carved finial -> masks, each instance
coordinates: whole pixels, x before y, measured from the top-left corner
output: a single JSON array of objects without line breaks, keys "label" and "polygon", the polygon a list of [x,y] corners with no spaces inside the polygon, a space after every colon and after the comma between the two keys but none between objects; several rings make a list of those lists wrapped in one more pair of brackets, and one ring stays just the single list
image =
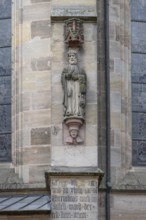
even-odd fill
[{"label": "carved finial", "polygon": [[65,43],[70,47],[80,47],[84,42],[83,28],[83,24],[81,20],[76,18],[72,18],[65,21],[65,33],[64,31],[65,37]]}]

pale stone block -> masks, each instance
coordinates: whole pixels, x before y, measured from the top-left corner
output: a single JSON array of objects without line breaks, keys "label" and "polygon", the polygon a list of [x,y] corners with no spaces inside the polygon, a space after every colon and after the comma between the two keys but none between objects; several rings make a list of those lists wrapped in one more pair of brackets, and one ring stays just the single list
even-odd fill
[{"label": "pale stone block", "polygon": [[117,129],[118,127],[118,130],[121,126],[121,114],[117,112],[111,112],[111,126],[113,129]]},{"label": "pale stone block", "polygon": [[[50,91],[51,85],[50,74],[49,70],[48,72],[44,71],[46,72],[29,72],[25,74],[24,79],[22,83],[23,91],[25,93],[33,93],[39,91],[45,92],[46,91],[47,93],[49,89]],[[49,97],[48,98],[49,100]]]},{"label": "pale stone block", "polygon": [[42,39],[51,37],[51,25],[49,20],[43,20],[41,21],[35,21],[31,23],[31,36],[32,38],[36,37],[40,37]]},{"label": "pale stone block", "polygon": [[83,46],[84,52],[84,59],[85,63],[88,63],[89,64],[94,62],[97,63],[97,44],[94,40],[93,42],[85,42]]},{"label": "pale stone block", "polygon": [[53,0],[52,3],[53,6],[57,6],[55,5],[59,6],[57,5],[64,6],[95,6],[96,5],[96,1],[94,0],[89,0],[91,1],[85,0],[79,0],[81,1],[76,0],[72,1],[73,0],[61,0],[63,1],[57,0]]},{"label": "pale stone block", "polygon": [[87,41],[92,42],[97,41],[97,25],[92,23],[85,23],[83,24],[84,32],[84,38],[85,42],[89,42]]},{"label": "pale stone block", "polygon": [[118,73],[111,73],[111,82],[110,86],[112,91],[119,91],[119,88],[121,90],[122,81],[120,73],[116,74]]},{"label": "pale stone block", "polygon": [[48,164],[49,166],[50,162],[50,147],[46,145],[45,146],[41,145],[42,146],[34,146],[30,148],[24,148],[23,153],[23,162],[24,166],[26,163],[27,165],[30,164],[37,164],[35,165],[40,164],[38,165],[43,164]]},{"label": "pale stone block", "polygon": [[86,133],[86,142],[85,140],[86,146],[97,146],[97,135],[98,137],[97,130],[97,125],[90,125],[86,124],[86,129],[85,127]]},{"label": "pale stone block", "polygon": [[23,36],[23,40],[22,38],[23,43],[24,43],[31,40],[31,26],[30,22],[26,22],[28,21],[24,22],[23,22],[22,26],[24,27],[22,29],[23,33],[22,31]]},{"label": "pale stone block", "polygon": [[31,0],[32,5],[34,2],[34,4],[39,3],[45,2],[43,3],[51,2],[53,0]]},{"label": "pale stone block", "polygon": [[29,181],[29,165],[24,165],[20,168],[22,169],[23,181],[24,183],[28,183]]},{"label": "pale stone block", "polygon": [[38,18],[40,20],[47,19],[49,18],[50,4],[50,3],[45,4],[41,3],[40,4],[36,4],[25,6],[23,8],[23,20],[26,21],[34,21],[36,20],[37,22]]},{"label": "pale stone block", "polygon": [[93,166],[97,166],[97,146],[69,146],[55,147],[55,145],[52,149],[52,154],[51,165],[54,166],[69,166],[76,167]]},{"label": "pale stone block", "polygon": [[27,6],[31,5],[31,0],[26,0],[22,1],[22,6],[25,7],[23,6]]},{"label": "pale stone block", "polygon": [[120,5],[112,5],[111,3],[110,10],[110,22],[115,22],[116,20],[116,24],[119,24],[120,22]]},{"label": "pale stone block", "polygon": [[40,92],[32,93],[32,97],[31,101],[32,105],[32,109],[36,110],[39,109],[47,109],[51,107],[50,101],[51,97],[50,91],[42,91]]},{"label": "pale stone block", "polygon": [[50,110],[37,110],[39,111],[35,111],[25,112],[23,114],[23,126],[26,127],[33,127],[31,128],[35,127],[48,126],[50,124],[51,120],[50,116],[51,116]]},{"label": "pale stone block", "polygon": [[121,93],[119,92],[111,92],[110,95],[111,102],[111,106],[112,112],[119,112],[120,114],[121,110]]},{"label": "pale stone block", "polygon": [[36,83],[34,82],[24,82],[26,81],[22,82],[23,88],[23,90],[26,94],[26,92],[30,92],[28,93],[36,91]]},{"label": "pale stone block", "polygon": [[63,140],[63,135],[62,124],[54,124],[54,123],[52,120],[53,125],[52,123],[51,134],[51,140],[52,148],[55,146],[63,146],[64,145]]},{"label": "pale stone block", "polygon": [[62,124],[63,118],[63,105],[59,104],[55,104],[53,103],[51,107],[52,112],[51,121],[52,119],[52,124],[56,125],[61,124]]},{"label": "pale stone block", "polygon": [[[37,38],[33,38],[33,40],[25,42],[22,47],[23,60],[23,64],[22,65],[24,70],[26,71],[30,71],[31,69],[31,62],[33,58],[38,59],[42,57],[51,57],[50,40],[49,38],[47,39],[40,40],[40,39],[36,37]],[[49,59],[48,60],[49,62]]]},{"label": "pale stone block", "polygon": [[86,107],[86,124],[95,125],[97,124],[97,105],[95,104],[87,104]]},{"label": "pale stone block", "polygon": [[60,43],[64,42],[64,23],[53,23],[52,26],[52,37],[53,41],[62,42]]},{"label": "pale stone block", "polygon": [[[31,106],[30,104],[31,102],[30,101],[31,97],[31,93],[27,92],[29,93],[23,93],[22,96],[22,101],[23,99],[22,104],[22,111],[26,111],[30,110]],[[20,98],[20,97],[19,96],[19,98]]]},{"label": "pale stone block", "polygon": [[58,104],[62,105],[63,97],[63,92],[61,82],[57,82],[59,83],[54,84],[52,88],[52,103],[54,104]]},{"label": "pale stone block", "polygon": [[118,195],[113,195],[114,209],[120,210],[123,211],[130,211],[134,210],[136,212],[141,212],[145,211],[146,202],[146,198],[145,195],[139,194],[141,195],[130,195],[130,196],[125,194],[123,195],[119,194],[121,195],[116,194]]},{"label": "pale stone block", "polygon": [[46,184],[45,183],[45,173],[49,168],[49,164],[45,165],[33,165],[29,166],[29,177],[30,183],[44,183],[44,188]]},{"label": "pale stone block", "polygon": [[29,128],[25,129],[24,129],[21,131],[23,139],[22,137],[22,143],[23,147],[27,146],[27,147],[31,146],[30,135],[30,129]]},{"label": "pale stone block", "polygon": [[94,86],[93,84],[93,87],[89,87],[91,86],[88,84],[89,88],[88,86],[86,96],[87,104],[96,104],[97,102],[97,96],[98,94],[96,89],[93,89],[96,88],[96,84],[95,87]]},{"label": "pale stone block", "polygon": [[120,167],[121,167],[121,149],[117,148],[117,145],[114,149],[112,146],[111,151],[111,166]]},{"label": "pale stone block", "polygon": [[118,59],[116,58],[121,58],[121,47],[120,43],[115,41],[111,41],[110,44],[110,50],[112,51],[111,56],[111,58],[115,58]]}]

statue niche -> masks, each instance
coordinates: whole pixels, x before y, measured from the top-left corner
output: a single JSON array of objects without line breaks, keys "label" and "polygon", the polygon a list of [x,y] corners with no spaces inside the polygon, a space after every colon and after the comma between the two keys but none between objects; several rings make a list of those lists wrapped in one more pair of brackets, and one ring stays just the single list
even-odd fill
[{"label": "statue niche", "polygon": [[68,19],[65,23],[65,43],[68,45],[69,49],[67,54],[68,56],[68,65],[63,69],[61,79],[64,95],[63,93],[64,120],[64,124],[68,131],[68,135],[65,138],[65,142],[68,144],[74,144],[72,145],[82,144],[84,141],[82,137],[80,137],[80,130],[85,121],[85,117],[86,95],[86,83],[87,83],[85,71],[79,67],[78,62],[78,54],[79,48],[84,41],[83,30],[83,26],[81,21],[82,20],[73,18],[74,19]]}]

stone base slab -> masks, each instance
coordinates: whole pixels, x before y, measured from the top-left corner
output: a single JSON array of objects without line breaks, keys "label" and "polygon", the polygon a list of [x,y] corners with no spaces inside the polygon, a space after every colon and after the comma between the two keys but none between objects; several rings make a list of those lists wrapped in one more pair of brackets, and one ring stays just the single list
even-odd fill
[{"label": "stone base slab", "polygon": [[71,219],[82,219],[87,220],[85,219],[96,220],[98,217],[98,188],[99,180],[103,175],[102,171],[96,168],[80,168],[54,167],[49,169],[51,170],[46,173],[46,180],[51,192],[51,205],[52,209],[51,211],[52,219],[60,220]]}]

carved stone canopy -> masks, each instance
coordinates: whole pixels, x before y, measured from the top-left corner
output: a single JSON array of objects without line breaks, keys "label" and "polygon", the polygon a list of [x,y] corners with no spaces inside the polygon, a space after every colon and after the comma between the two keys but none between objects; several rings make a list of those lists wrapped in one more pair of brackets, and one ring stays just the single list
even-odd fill
[{"label": "carved stone canopy", "polygon": [[65,21],[65,23],[64,30],[65,28],[64,32],[65,38],[65,43],[70,47],[80,47],[84,42],[83,28],[83,24],[81,20],[76,18],[72,18]]}]

